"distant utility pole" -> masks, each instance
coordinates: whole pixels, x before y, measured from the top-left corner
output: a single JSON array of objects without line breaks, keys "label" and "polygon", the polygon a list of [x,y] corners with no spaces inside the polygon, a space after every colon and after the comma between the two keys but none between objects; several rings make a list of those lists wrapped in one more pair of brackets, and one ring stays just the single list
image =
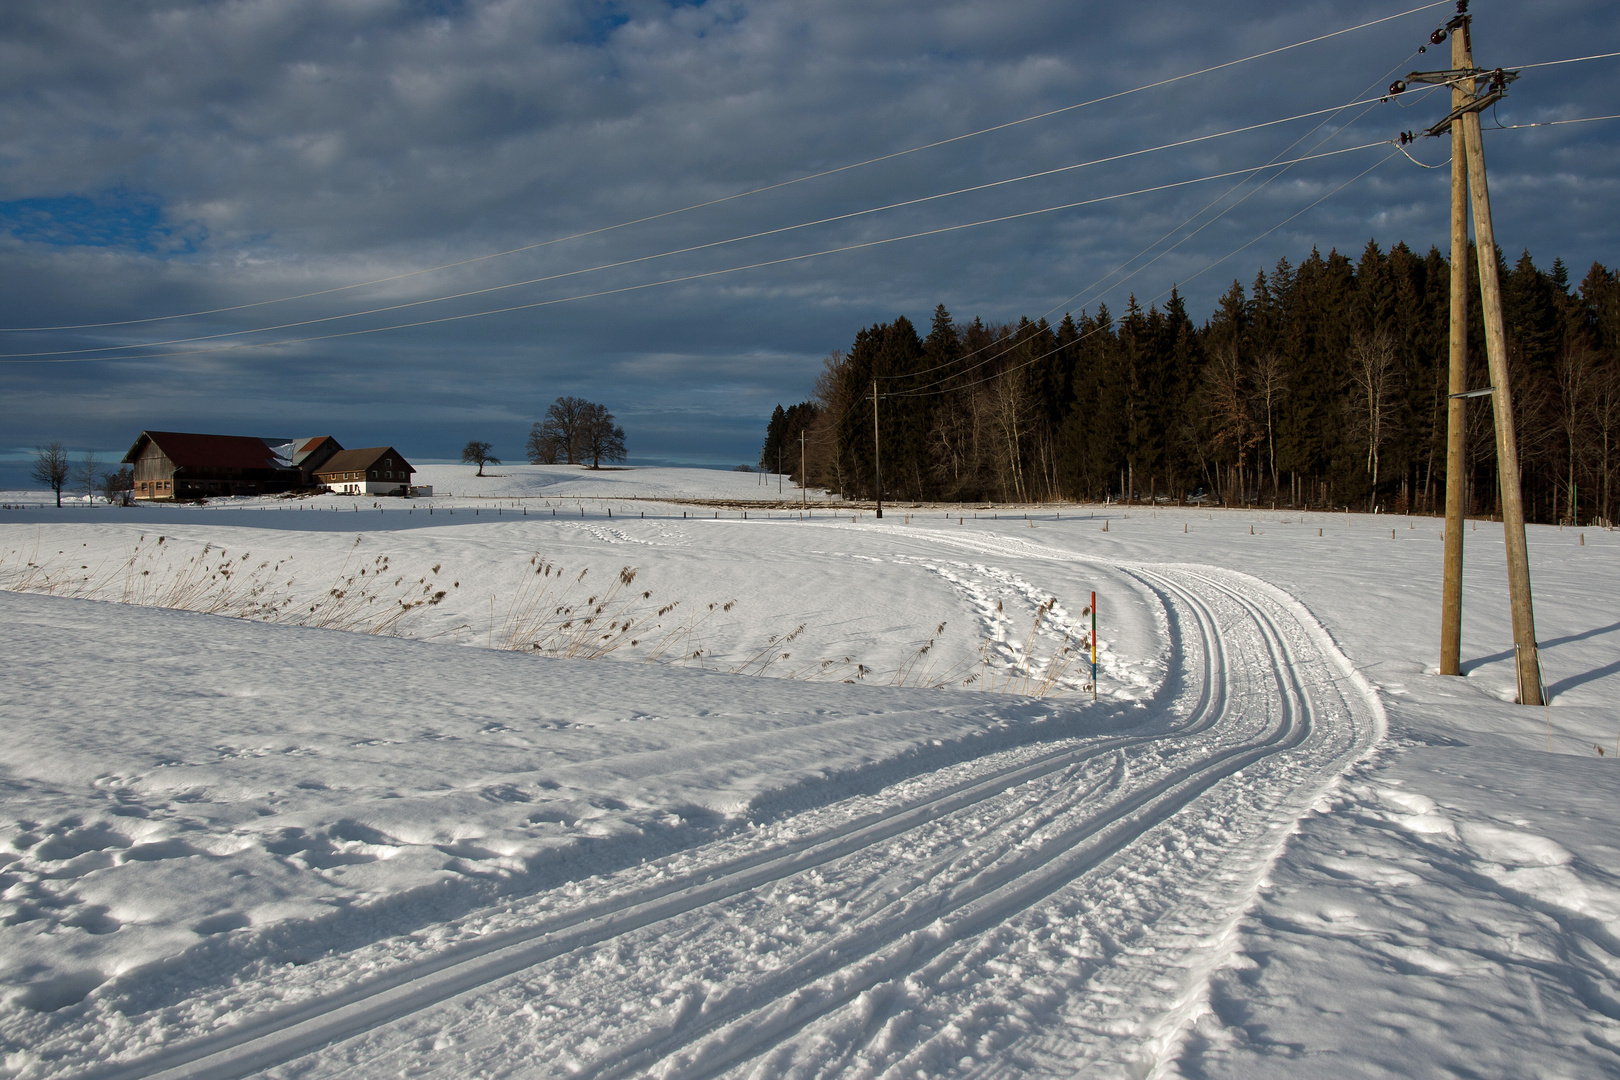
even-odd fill
[{"label": "distant utility pole", "polygon": [[807,475],[805,467],[805,430],[801,427],[801,510],[807,510]]},{"label": "distant utility pole", "polygon": [[874,429],[874,458],[877,489],[876,494],[877,503],[876,516],[879,520],[883,517],[882,504],[881,462],[878,417],[878,385],[877,380],[874,376],[873,383]]},{"label": "distant utility pole", "polygon": [[[1520,704],[1544,705],[1535,633],[1521,485],[1496,255],[1479,113],[1506,96],[1506,87],[1519,73],[1476,68],[1472,61],[1468,0],[1458,0],[1456,16],[1430,37],[1437,46],[1450,34],[1453,38],[1452,70],[1410,73],[1406,81],[1453,87],[1453,108],[1447,116],[1422,134],[1433,137],[1452,131],[1454,155],[1458,144],[1456,129],[1460,126],[1473,212],[1491,388],[1480,391],[1465,391],[1458,372],[1457,336],[1466,323],[1453,306],[1451,396],[1448,412],[1448,515],[1443,606],[1454,598],[1454,607],[1442,610],[1442,672],[1450,622],[1455,618],[1460,649],[1461,560],[1461,514],[1452,520],[1453,461],[1457,455],[1458,406],[1469,397],[1489,394],[1492,399]],[[1453,303],[1460,294],[1455,278],[1466,273],[1466,259],[1460,268],[1455,261],[1458,194],[1454,164],[1453,198]],[[1451,544],[1453,531],[1458,535],[1454,566]],[[1403,82],[1390,87],[1396,94],[1406,89]]]}]

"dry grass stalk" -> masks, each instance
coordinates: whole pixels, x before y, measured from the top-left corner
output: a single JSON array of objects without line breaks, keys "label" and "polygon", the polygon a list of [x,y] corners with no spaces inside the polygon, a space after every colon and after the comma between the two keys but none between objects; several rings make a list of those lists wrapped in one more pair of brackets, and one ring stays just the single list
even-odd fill
[{"label": "dry grass stalk", "polygon": [[[19,548],[0,555],[0,589],[177,609],[285,624],[403,637],[418,616],[446,599],[448,592],[437,579],[441,564],[411,583],[392,570],[386,553],[364,561],[358,536],[334,580],[311,595],[300,590],[297,576],[286,570],[293,558],[252,563],[250,552],[235,556],[209,543],[188,554],[185,545],[161,536],[150,543],[143,534],[129,555],[113,566],[77,564],[62,550],[53,561]],[[537,552],[500,620],[494,618],[494,595],[487,641],[491,648],[596,660],[626,649],[637,650],[644,662],[707,666],[712,658],[698,634],[715,615],[731,612],[737,601],[707,604],[672,626],[664,623],[682,602],[654,603],[652,591],[632,589],[639,571],[624,566],[600,593],[585,594],[589,568],[569,577]],[[986,638],[975,658],[941,670],[937,646],[945,621],[894,670],[889,685],[925,688],[959,688],[1042,697],[1068,692],[1086,640],[1055,625],[1055,598],[1039,605],[1029,634],[1016,650]],[[773,637],[729,669],[732,673],[810,681],[866,682],[878,673],[852,656],[819,659],[805,666],[782,670],[793,654],[785,648],[802,637],[805,624]],[[1035,648],[1045,622],[1058,644],[1044,657]]]},{"label": "dry grass stalk", "polygon": [[0,589],[184,610],[276,623],[334,629],[371,634],[400,635],[423,609],[438,605],[448,594],[424,575],[412,585],[401,574],[388,584],[389,556],[383,554],[357,566],[360,538],[356,539],[335,579],[313,596],[302,595],[296,575],[282,576],[289,559],[251,563],[251,552],[232,557],[227,550],[207,543],[189,556],[183,546],[162,536],[149,543],[143,534],[127,557],[114,568],[73,566],[62,551],[56,561],[40,560],[37,550],[26,556],[19,549],[0,557]]}]

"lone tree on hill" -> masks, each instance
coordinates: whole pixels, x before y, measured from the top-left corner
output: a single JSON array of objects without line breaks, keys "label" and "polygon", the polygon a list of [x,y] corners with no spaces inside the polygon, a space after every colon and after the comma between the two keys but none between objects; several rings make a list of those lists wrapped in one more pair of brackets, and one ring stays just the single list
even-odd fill
[{"label": "lone tree on hill", "polygon": [[592,468],[599,468],[602,461],[623,461],[626,456],[624,428],[614,424],[614,417],[603,405],[589,403],[583,412],[578,439],[581,460],[590,459]]},{"label": "lone tree on hill", "polygon": [[548,409],[544,421],[533,425],[527,446],[529,459],[533,463],[554,464],[560,461],[576,465],[580,460],[580,448],[579,437],[582,418],[590,403],[583,398],[564,396],[558,398]]},{"label": "lone tree on hill", "polygon": [[54,440],[45,446],[36,446],[34,460],[30,474],[32,479],[51,488],[55,492],[57,508],[61,507],[61,492],[71,473],[67,450],[61,441]]},{"label": "lone tree on hill", "polygon": [[500,459],[493,454],[492,443],[474,440],[467,443],[462,452],[462,462],[467,463],[474,463],[479,467],[476,475],[483,476],[483,468],[485,464],[501,465]]},{"label": "lone tree on hill", "polygon": [[545,420],[533,425],[526,447],[529,462],[540,464],[579,464],[589,460],[593,467],[599,467],[601,461],[623,460],[625,456],[623,429],[614,425],[612,415],[602,406],[577,397],[565,396],[557,399],[548,409]]}]

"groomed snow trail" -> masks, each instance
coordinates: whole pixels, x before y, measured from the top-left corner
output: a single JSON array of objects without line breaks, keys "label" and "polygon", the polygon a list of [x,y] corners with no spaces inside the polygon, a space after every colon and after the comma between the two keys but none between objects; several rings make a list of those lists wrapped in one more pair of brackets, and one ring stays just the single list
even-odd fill
[{"label": "groomed snow trail", "polygon": [[348,989],[95,1075],[168,1077],[449,1075],[618,1077],[1043,1075],[1154,1076],[1204,1006],[1210,975],[1234,949],[1237,923],[1298,819],[1383,732],[1383,715],[1371,691],[1300,604],[1254,578],[1198,566],[1124,567],[1164,605],[1171,653],[1166,679],[1143,707],[1141,724],[1114,734],[1003,750],[863,797],[815,809],[672,856],[630,889],[559,916],[554,906],[527,923],[517,902],[507,932],[372,981],[359,969]]}]

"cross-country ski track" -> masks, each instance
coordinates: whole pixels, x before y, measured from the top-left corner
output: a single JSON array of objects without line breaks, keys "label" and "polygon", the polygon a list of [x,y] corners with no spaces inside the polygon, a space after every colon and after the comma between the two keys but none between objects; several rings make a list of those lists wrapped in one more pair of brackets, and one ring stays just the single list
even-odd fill
[{"label": "cross-country ski track", "polygon": [[[636,869],[633,883],[558,915],[554,907],[524,920],[524,899],[510,900],[506,928],[379,975],[357,969],[340,989],[84,1075],[98,1077],[228,1078],[260,1073],[306,1077],[433,1073],[602,1077],[1020,1074],[1152,1075],[1202,1008],[1209,975],[1234,949],[1235,927],[1298,819],[1384,731],[1378,700],[1309,614],[1284,593],[1251,577],[1206,566],[1118,566],[1161,605],[1170,655],[1164,680],[1130,717],[1101,734],[1006,748],[866,794],[783,816],[765,830],[743,830]],[[935,533],[926,544],[1061,562],[1074,557],[1000,538]],[[1090,701],[1076,694],[1057,701],[1083,713]]]}]

